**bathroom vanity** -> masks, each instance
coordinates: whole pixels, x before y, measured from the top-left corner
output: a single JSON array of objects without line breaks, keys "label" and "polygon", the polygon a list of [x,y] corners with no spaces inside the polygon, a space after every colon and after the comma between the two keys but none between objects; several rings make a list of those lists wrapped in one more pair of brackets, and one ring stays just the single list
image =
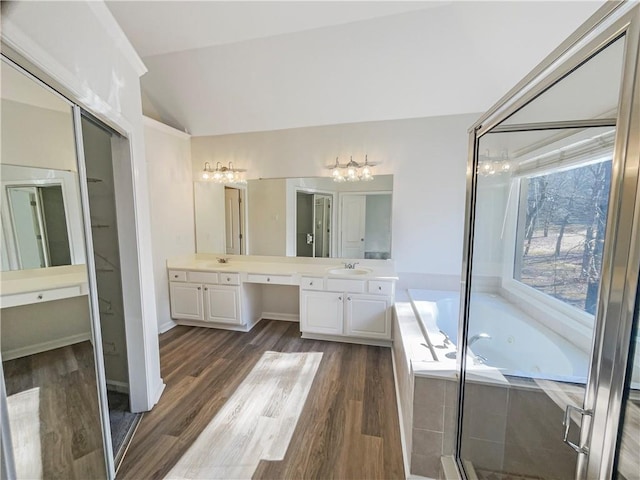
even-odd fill
[{"label": "bathroom vanity", "polygon": [[[345,268],[343,263],[336,259],[317,259],[282,257],[230,256],[228,263],[218,263],[216,255],[197,254],[168,260],[167,264],[172,318],[179,324],[244,331],[248,331],[263,318],[299,321],[303,338],[338,341],[388,346],[391,342],[391,310],[397,278],[391,260],[362,260],[352,268]],[[295,312],[273,312],[274,300],[283,304],[296,304]]]}]

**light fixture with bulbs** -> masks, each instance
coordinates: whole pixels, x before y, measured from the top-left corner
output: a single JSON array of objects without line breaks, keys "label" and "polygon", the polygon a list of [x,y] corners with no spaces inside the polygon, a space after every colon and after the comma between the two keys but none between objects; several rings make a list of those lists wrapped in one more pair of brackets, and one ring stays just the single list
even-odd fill
[{"label": "light fixture with bulbs", "polygon": [[509,173],[512,167],[508,155],[506,151],[502,153],[501,157],[491,157],[488,149],[483,157],[481,154],[478,159],[478,174],[482,176],[491,176]]},{"label": "light fixture with bulbs", "polygon": [[229,162],[228,166],[224,166],[218,161],[215,169],[212,169],[210,162],[205,162],[204,168],[201,175],[202,180],[211,181],[218,183],[246,183],[244,176],[245,169],[238,169],[233,166],[232,162]]},{"label": "light fixture with bulbs", "polygon": [[372,167],[376,164],[370,163],[369,164],[367,155],[365,155],[365,160],[363,164],[361,164],[353,160],[351,155],[350,160],[347,164],[340,164],[337,156],[334,165],[327,167],[327,168],[331,169],[331,176],[335,182],[341,182],[370,181],[374,179],[372,172]]}]

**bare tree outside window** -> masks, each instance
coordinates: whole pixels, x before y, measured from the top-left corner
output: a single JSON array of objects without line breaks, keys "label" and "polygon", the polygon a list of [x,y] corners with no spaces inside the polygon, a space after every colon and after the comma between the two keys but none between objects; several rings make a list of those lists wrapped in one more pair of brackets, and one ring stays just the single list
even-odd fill
[{"label": "bare tree outside window", "polygon": [[521,243],[515,247],[521,261],[516,263],[514,278],[535,289],[591,314],[595,314],[602,262],[602,258],[611,175],[611,160],[600,162],[538,176],[525,177],[521,181],[526,194],[520,201],[526,201],[526,207],[519,210],[523,212],[518,220],[518,228],[522,230]]}]

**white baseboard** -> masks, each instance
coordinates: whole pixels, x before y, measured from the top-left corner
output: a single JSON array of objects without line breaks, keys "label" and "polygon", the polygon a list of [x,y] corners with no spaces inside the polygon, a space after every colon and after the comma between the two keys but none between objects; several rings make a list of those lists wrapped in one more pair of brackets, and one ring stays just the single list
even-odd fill
[{"label": "white baseboard", "polygon": [[90,332],[86,332],[37,344],[2,352],[3,361],[10,360],[36,354],[55,349],[90,340]]},{"label": "white baseboard", "polygon": [[300,319],[298,314],[291,314],[271,312],[261,312],[261,319],[277,320],[284,321],[294,322],[299,323]]},{"label": "white baseboard", "polygon": [[176,326],[178,324],[171,320],[168,321],[159,326],[158,331],[159,329],[159,334],[165,333]]},{"label": "white baseboard", "polygon": [[117,392],[129,394],[129,385],[128,383],[112,380],[107,379],[106,381],[107,389],[108,390],[116,391]]},{"label": "white baseboard", "polygon": [[163,381],[157,390],[156,393],[156,394],[153,400],[153,404],[152,407],[156,405],[160,399],[160,398],[166,387],[166,385]]},{"label": "white baseboard", "polygon": [[301,338],[314,340],[329,341],[365,345],[385,347],[392,347],[392,340],[364,339],[354,337],[350,337],[338,335],[330,335],[310,333],[302,332]]},{"label": "white baseboard", "polygon": [[397,377],[396,359],[395,358],[394,350],[393,347],[391,352],[392,356],[392,364],[397,407],[399,423],[401,444],[404,468],[406,478],[409,478],[410,474],[410,468],[409,457],[406,443],[401,401]]}]

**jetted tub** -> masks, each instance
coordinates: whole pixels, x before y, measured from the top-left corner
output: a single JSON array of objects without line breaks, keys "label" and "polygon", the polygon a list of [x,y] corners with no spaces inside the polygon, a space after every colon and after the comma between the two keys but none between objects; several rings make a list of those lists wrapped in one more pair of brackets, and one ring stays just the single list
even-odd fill
[{"label": "jetted tub", "polygon": [[[555,380],[576,383],[586,383],[589,361],[589,355],[567,340],[543,325],[497,295],[479,293],[473,294],[470,312],[470,330],[467,338],[481,334],[487,334],[492,338],[480,338],[469,347],[474,355],[472,361],[468,363],[469,369],[495,367],[504,375]],[[409,295],[430,342],[438,356],[442,355],[446,344],[445,335],[454,346],[457,341],[460,298],[458,292],[409,289]]]}]

